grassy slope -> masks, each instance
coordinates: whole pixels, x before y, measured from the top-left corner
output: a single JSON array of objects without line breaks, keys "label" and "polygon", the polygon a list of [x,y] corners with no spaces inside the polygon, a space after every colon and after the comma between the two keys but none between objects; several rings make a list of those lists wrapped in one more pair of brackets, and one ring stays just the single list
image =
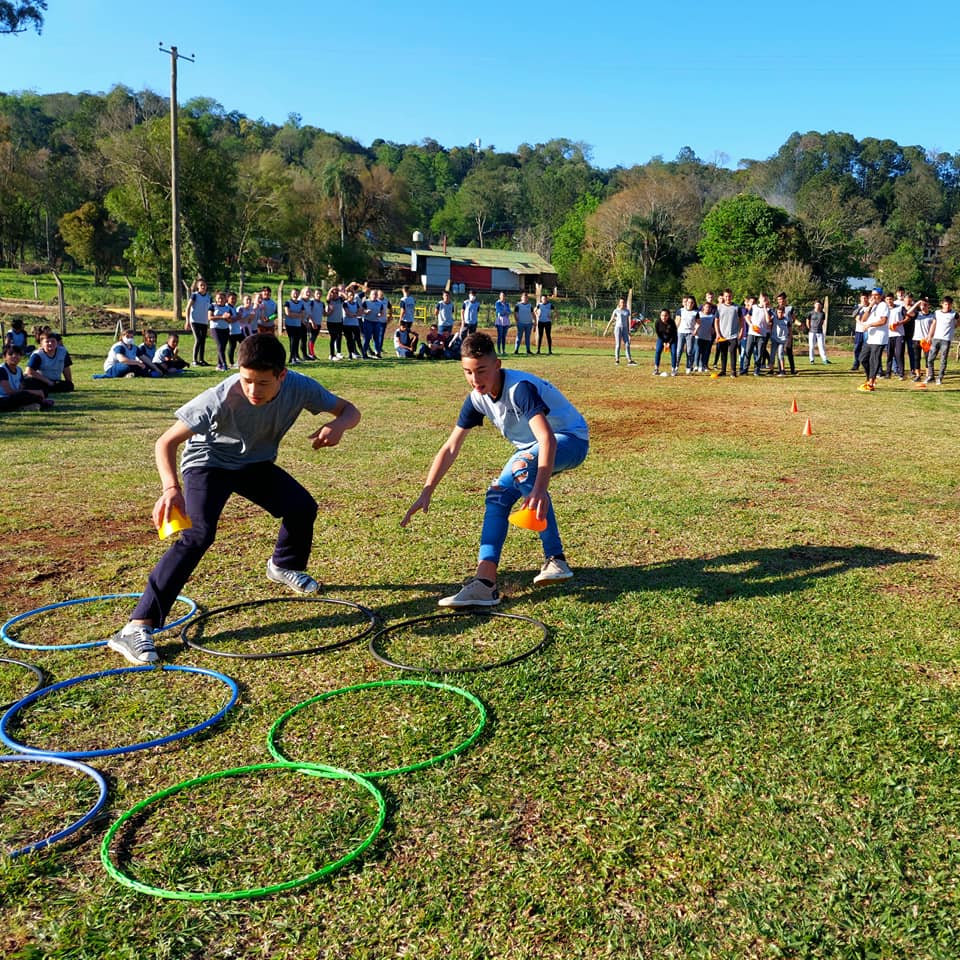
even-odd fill
[{"label": "grassy slope", "polygon": [[[552,484],[575,581],[539,590],[530,583],[539,561],[531,535],[512,531],[502,563],[503,609],[550,623],[555,641],[543,655],[508,670],[451,678],[487,703],[493,722],[477,747],[444,765],[383,783],[391,807],[386,831],[358,865],[293,895],[208,906],[152,899],[117,886],[98,865],[100,828],[59,848],[0,867],[0,939],[7,955],[75,957],[348,956],[566,957],[635,956],[955,956],[957,933],[957,594],[960,582],[952,522],[958,503],[954,480],[956,389],[921,392],[896,383],[863,397],[841,364],[787,381],[654,380],[642,366],[614,368],[606,351],[582,350],[523,363],[558,383],[587,415],[595,438],[588,463]],[[472,438],[427,515],[403,532],[397,524],[458,410],[464,386],[456,366],[390,364],[323,366],[316,375],[362,408],[365,420],[339,449],[315,455],[305,444],[306,421],[287,437],[280,460],[313,490],[323,505],[313,555],[329,594],[373,606],[389,621],[433,612],[435,597],[471,570],[484,487],[507,453],[489,429]],[[6,616],[68,597],[137,590],[161,549],[146,520],[157,491],[151,445],[182,401],[216,378],[211,372],[176,381],[93,383],[103,339],[76,338],[80,392],[48,416],[24,414],[2,419]],[[316,692],[398,674],[374,663],[362,644],[319,657],[241,663],[205,656],[167,643],[168,660],[225,670],[243,683],[242,705],[213,736],[94,763],[111,778],[111,815],[165,786],[204,772],[266,760],[265,733],[282,710]],[[259,578],[276,522],[235,501],[187,591],[208,607],[277,594]],[[276,882],[312,841],[302,826],[256,832],[272,876],[240,872],[240,883]],[[361,744],[392,736],[375,701],[356,700],[335,719],[341,734]],[[98,650],[11,654],[44,665],[57,680],[120,663]],[[107,733],[139,738],[138,692],[101,713]],[[255,786],[215,794],[205,828],[234,794],[271,810],[274,790]],[[202,716],[217,698],[199,685],[170,686]],[[198,826],[188,804],[168,827],[173,849]],[[14,799],[23,791],[21,765],[3,764],[3,793]],[[57,738],[54,710],[22,732]],[[73,637],[77,621],[65,616],[50,633]],[[28,816],[10,799],[3,823]],[[113,627],[95,622],[84,627],[92,637]],[[812,418],[814,437],[800,437],[805,416]]]}]

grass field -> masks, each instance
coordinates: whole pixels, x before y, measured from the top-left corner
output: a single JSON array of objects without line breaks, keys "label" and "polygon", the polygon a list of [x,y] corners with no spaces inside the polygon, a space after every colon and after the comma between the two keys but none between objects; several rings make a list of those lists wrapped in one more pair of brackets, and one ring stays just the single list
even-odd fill
[{"label": "grass field", "polygon": [[[478,697],[490,712],[487,727],[472,748],[435,766],[379,780],[389,807],[383,832],[356,862],[312,885],[261,899],[206,904],[154,898],[117,885],[99,863],[104,830],[136,802],[191,777],[269,760],[267,733],[281,713],[318,693],[404,675],[373,660],[364,640],[313,656],[239,661],[184,647],[176,635],[158,642],[164,662],[225,671],[242,685],[240,702],[215,729],[161,748],[89,761],[110,781],[105,817],[56,847],[0,864],[0,954],[8,958],[447,957],[465,958],[740,957],[956,958],[960,952],[960,612],[960,561],[956,547],[959,379],[924,391],[892,380],[865,396],[842,361],[783,380],[653,379],[646,354],[637,368],[614,367],[609,342],[584,341],[517,364],[554,381],[586,415],[593,435],[590,458],[551,485],[575,580],[544,589],[531,584],[541,560],[535,535],[512,529],[501,566],[502,611],[543,620],[552,634],[546,650],[506,669],[443,676]],[[465,395],[458,364],[388,362],[300,367],[359,406],[365,419],[336,449],[314,453],[304,439],[315,423],[306,415],[286,438],[279,458],[321,502],[311,571],[325,582],[325,596],[365,605],[389,623],[436,612],[435,600],[472,572],[484,489],[509,452],[488,427],[474,432],[425,516],[398,527]],[[96,336],[70,338],[79,390],[49,412],[0,418],[4,618],[65,599],[139,590],[162,548],[147,519],[159,490],[151,450],[178,405],[218,379],[212,371],[161,381],[94,381],[107,341]],[[279,884],[340,856],[368,833],[375,811],[368,795],[332,780],[265,775],[211,782],[159,805],[128,829],[114,853],[150,884],[205,891]],[[377,770],[442,752],[468,736],[477,718],[460,698],[378,692],[336,697],[291,716],[282,738],[293,758]],[[23,741],[52,750],[135,742],[202,721],[225,702],[220,686],[194,674],[144,674],[77,686],[24,713],[13,730]],[[186,593],[207,609],[282,594],[261,575],[277,522],[236,500]],[[230,652],[271,652],[348,639],[364,627],[362,616],[291,601],[208,619],[203,639]],[[3,846],[19,847],[79,817],[96,796],[93,784],[67,771],[0,763]],[[478,666],[540,642],[533,629],[465,623],[396,631],[386,648],[393,657]],[[124,617],[126,601],[106,601],[25,620],[17,637],[28,643],[74,643],[106,637]],[[126,663],[100,648],[42,652],[4,649],[1,654],[40,665],[56,681]],[[14,700],[33,685],[21,670],[0,662],[0,701]]]}]

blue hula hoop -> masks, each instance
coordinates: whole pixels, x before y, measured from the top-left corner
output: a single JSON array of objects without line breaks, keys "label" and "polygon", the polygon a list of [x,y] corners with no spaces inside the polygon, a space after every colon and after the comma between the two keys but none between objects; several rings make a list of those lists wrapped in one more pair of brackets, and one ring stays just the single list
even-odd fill
[{"label": "blue hula hoop", "polygon": [[[8,628],[30,617],[61,608],[106,600],[143,597],[143,592],[137,593],[111,594],[75,599],[47,605],[18,615],[6,621],[0,628],[0,638],[10,646],[27,650],[74,650],[91,648],[106,645],[107,640],[95,641],[73,644],[56,644],[44,645],[23,643],[12,638],[8,633]],[[176,601],[186,603],[189,608],[186,614],[178,619],[153,632],[158,633],[179,627],[192,617],[198,608],[196,602],[186,596],[178,596]]]},{"label": "blue hula hoop", "polygon": [[[76,677],[46,687],[24,698],[7,710],[0,721],[0,740],[16,751],[31,755],[79,759],[110,756],[162,746],[208,729],[222,719],[239,699],[239,686],[233,679],[219,672],[197,667],[170,665],[159,666],[145,665],[122,668],[116,668]],[[225,683],[232,690],[229,702],[211,717],[192,727],[161,737],[135,744],[89,751],[54,751],[30,746],[15,740],[7,734],[9,722],[20,712],[43,696],[78,684],[85,681],[124,674],[156,671],[192,673],[207,676]]]},{"label": "blue hula hoop", "polygon": [[91,767],[73,760],[46,755],[0,755],[0,762],[37,762],[63,765],[80,771],[94,780],[99,788],[99,795],[93,806],[82,817],[65,828],[45,838],[20,849],[7,851],[7,855],[12,858],[32,853],[46,847],[75,833],[97,816],[104,806],[107,798],[107,784],[104,776]]}]

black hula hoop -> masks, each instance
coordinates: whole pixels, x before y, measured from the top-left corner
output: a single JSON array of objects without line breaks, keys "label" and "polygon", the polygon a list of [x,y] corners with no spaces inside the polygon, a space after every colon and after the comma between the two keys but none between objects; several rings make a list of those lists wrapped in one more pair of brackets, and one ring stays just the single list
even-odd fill
[{"label": "black hula hoop", "polygon": [[[0,657],[0,663],[4,663],[11,664],[25,668],[36,676],[38,681],[36,686],[23,695],[28,696],[43,688],[45,681],[44,671],[35,665],[26,662],[8,658]],[[18,701],[14,700],[0,704],[0,710],[5,710]]]},{"label": "black hula hoop", "polygon": [[[385,665],[400,670],[433,674],[472,673],[485,672],[513,665],[543,650],[549,642],[549,629],[543,622],[524,616],[479,609],[472,609],[423,616],[393,623],[374,634],[369,640],[369,651],[376,660]],[[402,628],[417,624],[465,616],[513,619],[533,624],[543,632],[540,642],[531,648],[513,657],[495,663],[476,666],[456,666],[440,668],[406,664],[391,660],[378,648],[382,646],[381,639]]]},{"label": "black hula hoop", "polygon": [[[348,601],[322,597],[300,598],[274,597],[262,600],[247,601],[206,611],[186,624],[181,632],[181,638],[186,646],[200,652],[223,657],[252,660],[275,659],[324,653],[345,647],[366,637],[376,628],[378,621],[376,613],[361,605]],[[224,651],[204,646],[191,639],[190,631],[214,615],[253,606],[260,606],[273,603],[324,603],[340,605],[359,611],[369,619],[369,623],[365,629],[357,635],[334,643],[296,650],[250,654]]]}]

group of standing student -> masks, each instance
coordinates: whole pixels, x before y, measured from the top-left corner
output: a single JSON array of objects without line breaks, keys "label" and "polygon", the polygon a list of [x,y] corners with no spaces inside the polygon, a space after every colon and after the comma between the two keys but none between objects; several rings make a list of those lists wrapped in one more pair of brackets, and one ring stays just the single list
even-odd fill
[{"label": "group of standing student", "polygon": [[874,392],[878,378],[906,380],[905,362],[910,362],[911,378],[914,383],[942,385],[946,370],[949,352],[957,320],[952,298],[948,296],[942,297],[940,310],[934,310],[929,299],[925,295],[916,300],[902,288],[886,295],[880,287],[862,295],[852,317],[854,324],[854,356],[851,371],[864,370],[865,380],[858,389],[863,392]]},{"label": "group of standing student", "polygon": [[[743,306],[734,302],[730,288],[722,291],[718,303],[709,291],[699,307],[694,296],[686,295],[676,313],[667,308],[662,309],[655,324],[656,340],[653,371],[654,376],[676,376],[685,357],[685,374],[707,373],[710,367],[719,368],[717,376],[736,376],[748,374],[752,363],[754,375],[786,376],[787,366],[792,375],[796,373],[794,350],[795,327],[800,323],[784,292],[778,295],[774,307],[765,295],[747,297]],[[615,338],[614,359],[618,365],[622,346],[625,350],[628,365],[635,365],[630,350],[630,313],[622,297],[611,315]],[[810,362],[814,363],[814,347],[818,347],[823,363],[829,363],[824,350],[822,329],[824,320],[821,303],[817,301],[805,322],[809,342]],[[664,349],[669,351],[670,367],[661,371]]]}]

